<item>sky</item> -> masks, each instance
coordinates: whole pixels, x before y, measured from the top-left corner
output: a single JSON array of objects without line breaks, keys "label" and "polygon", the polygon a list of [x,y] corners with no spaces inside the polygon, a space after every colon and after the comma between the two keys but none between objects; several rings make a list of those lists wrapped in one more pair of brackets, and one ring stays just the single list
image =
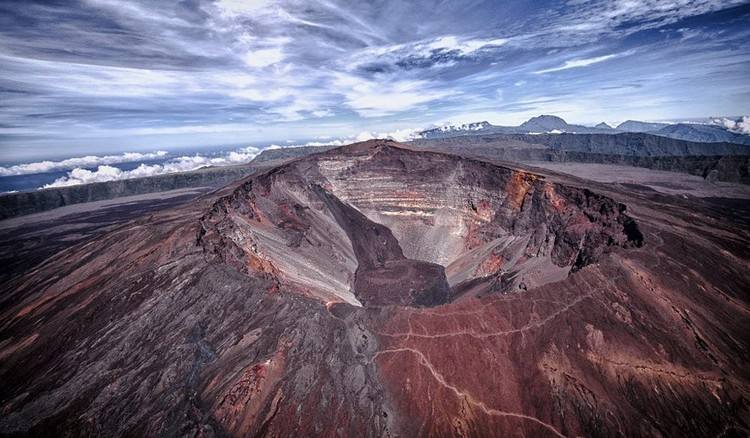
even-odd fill
[{"label": "sky", "polygon": [[201,145],[281,143],[357,136],[358,132],[405,132],[439,123],[481,121],[513,125],[540,114],[554,114],[576,123],[619,122],[627,119],[660,120],[749,114],[750,105],[750,1],[703,0],[407,1],[143,0],[0,0],[0,161],[92,153],[115,153]]}]

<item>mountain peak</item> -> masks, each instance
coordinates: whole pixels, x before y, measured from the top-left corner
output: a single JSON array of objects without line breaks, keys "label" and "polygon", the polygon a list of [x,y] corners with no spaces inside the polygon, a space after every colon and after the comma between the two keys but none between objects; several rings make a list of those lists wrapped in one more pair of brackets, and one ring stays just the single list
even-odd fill
[{"label": "mountain peak", "polygon": [[595,128],[602,129],[614,129],[613,127],[605,122],[601,122],[595,126]]},{"label": "mountain peak", "polygon": [[520,128],[527,129],[531,132],[546,132],[554,130],[558,130],[562,131],[566,130],[569,126],[565,120],[557,116],[549,115],[540,115],[532,118],[520,125]]}]

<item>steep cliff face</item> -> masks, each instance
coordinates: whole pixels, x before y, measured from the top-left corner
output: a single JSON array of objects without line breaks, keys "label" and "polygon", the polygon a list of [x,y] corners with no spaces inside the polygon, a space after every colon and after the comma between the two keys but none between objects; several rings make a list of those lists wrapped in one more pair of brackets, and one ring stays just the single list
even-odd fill
[{"label": "steep cliff face", "polygon": [[0,434],[18,436],[142,435],[157,436],[709,436],[746,434],[750,391],[750,298],[748,217],[740,204],[724,210],[699,199],[689,203],[663,196],[633,195],[603,186],[581,187],[558,176],[544,176],[446,155],[414,151],[392,143],[375,141],[318,154],[248,178],[217,193],[216,199],[174,209],[117,227],[104,236],[74,245],[2,287],[0,300]]}]

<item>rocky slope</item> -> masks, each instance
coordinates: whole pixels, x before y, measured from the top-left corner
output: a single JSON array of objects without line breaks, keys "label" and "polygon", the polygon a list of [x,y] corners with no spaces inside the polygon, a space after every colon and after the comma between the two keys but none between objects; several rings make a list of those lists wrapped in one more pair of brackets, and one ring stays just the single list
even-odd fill
[{"label": "rocky slope", "polygon": [[490,139],[521,142],[527,144],[540,145],[555,151],[596,153],[601,154],[639,156],[701,156],[750,155],[750,146],[730,143],[701,143],[663,137],[656,135],[637,133],[599,134],[564,134],[540,134],[536,135],[520,134],[489,136]]},{"label": "rocky slope", "polygon": [[417,147],[469,156],[528,163],[541,161],[615,164],[686,173],[714,180],[746,184],[750,183],[750,147],[741,145],[709,143],[695,143],[642,134],[593,135],[495,135],[426,140],[416,140],[410,143]]},{"label": "rocky slope", "polygon": [[202,201],[120,226],[102,237],[72,246],[2,287],[0,306],[0,435],[316,436],[500,436],[727,435],[747,433],[750,340],[747,215],[717,205],[641,193],[625,193],[591,183],[536,174],[459,157],[409,149],[391,142],[372,141],[316,154],[245,179]]}]

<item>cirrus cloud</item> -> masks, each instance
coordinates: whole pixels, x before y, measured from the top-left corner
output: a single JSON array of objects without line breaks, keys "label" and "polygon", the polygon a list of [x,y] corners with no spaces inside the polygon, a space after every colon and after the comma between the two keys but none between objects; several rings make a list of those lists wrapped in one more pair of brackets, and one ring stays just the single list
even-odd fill
[{"label": "cirrus cloud", "polygon": [[536,74],[542,74],[556,72],[570,69],[584,67],[606,61],[614,58],[619,55],[614,54],[605,55],[591,58],[583,59],[577,59],[566,61],[563,65],[556,67],[540,70],[533,72]]},{"label": "cirrus cloud", "polygon": [[[149,148],[156,140],[164,147],[251,141],[277,141],[292,132],[301,140],[323,133],[340,137],[363,129],[387,131],[406,125],[423,125],[464,114],[489,114],[494,121],[512,123],[529,114],[559,112],[573,122],[634,118],[672,118],[745,113],[750,84],[746,73],[750,60],[749,7],[744,0],[554,0],[539,2],[460,1],[435,3],[429,0],[364,2],[333,0],[200,0],[161,2],[142,0],[87,0],[64,2],[30,1],[0,3],[0,150],[12,162],[37,160],[46,148],[64,148],[72,154],[81,154],[92,139],[113,146],[99,155],[113,154],[115,147]],[[638,53],[638,60],[624,62],[626,53]],[[700,86],[711,77],[712,87]]]}]

